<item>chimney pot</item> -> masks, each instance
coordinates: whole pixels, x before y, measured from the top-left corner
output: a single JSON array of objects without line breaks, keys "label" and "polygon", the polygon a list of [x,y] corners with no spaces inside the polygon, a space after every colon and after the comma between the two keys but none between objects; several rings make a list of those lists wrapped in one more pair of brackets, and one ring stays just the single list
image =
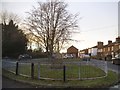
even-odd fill
[{"label": "chimney pot", "polygon": [[103,42],[98,42],[98,46],[97,44],[98,48],[104,47],[103,46]]},{"label": "chimney pot", "polygon": [[117,37],[116,40],[117,43],[120,43],[120,37]]},{"label": "chimney pot", "polygon": [[109,39],[108,44],[112,44],[112,41],[110,40]]}]

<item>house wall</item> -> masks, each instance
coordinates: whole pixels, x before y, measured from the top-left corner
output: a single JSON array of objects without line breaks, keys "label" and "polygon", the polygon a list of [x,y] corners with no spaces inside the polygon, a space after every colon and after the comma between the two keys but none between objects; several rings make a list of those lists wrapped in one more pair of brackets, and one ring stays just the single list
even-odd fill
[{"label": "house wall", "polygon": [[120,44],[119,43],[115,43],[113,44],[104,46],[102,49],[102,56],[101,54],[102,58],[108,57],[108,60],[111,60],[113,56],[114,58],[115,56],[117,53],[116,53],[119,49]]},{"label": "house wall", "polygon": [[[117,52],[120,48],[120,43],[115,45],[114,46],[114,50],[112,51]],[[117,54],[116,52],[115,54]]]},{"label": "house wall", "polygon": [[91,56],[96,56],[97,54],[97,48],[89,48],[88,50],[88,54],[91,54]]},{"label": "house wall", "polygon": [[91,52],[91,56],[96,56],[97,54],[97,48],[92,48]]},{"label": "house wall", "polygon": [[89,48],[88,51],[88,53],[92,53],[92,48]]},{"label": "house wall", "polygon": [[72,46],[67,49],[67,54],[72,54],[76,56],[74,57],[78,57],[78,49]]}]

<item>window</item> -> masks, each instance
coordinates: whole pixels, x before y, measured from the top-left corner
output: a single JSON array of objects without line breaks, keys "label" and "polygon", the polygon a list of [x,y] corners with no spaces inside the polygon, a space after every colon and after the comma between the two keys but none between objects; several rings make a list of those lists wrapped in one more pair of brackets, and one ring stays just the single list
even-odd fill
[{"label": "window", "polygon": [[114,48],[112,45],[112,52]]},{"label": "window", "polygon": [[104,47],[104,51],[105,53],[105,49]]},{"label": "window", "polygon": [[108,51],[110,51],[110,47],[108,47]]},{"label": "window", "polygon": [[100,49],[96,50],[99,52],[100,52]]}]

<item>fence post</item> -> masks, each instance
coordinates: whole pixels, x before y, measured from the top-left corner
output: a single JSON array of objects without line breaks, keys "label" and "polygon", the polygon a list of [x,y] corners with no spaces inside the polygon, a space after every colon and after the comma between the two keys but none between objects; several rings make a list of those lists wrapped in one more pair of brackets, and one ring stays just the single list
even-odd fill
[{"label": "fence post", "polygon": [[18,62],[16,62],[16,75],[18,75]]},{"label": "fence post", "polygon": [[80,79],[80,62],[79,64],[79,81]]},{"label": "fence post", "polygon": [[34,76],[34,63],[31,63],[31,77],[33,80]]},{"label": "fence post", "polygon": [[66,73],[66,68],[64,64],[63,69],[63,79],[64,83],[66,80],[66,74],[65,71]]},{"label": "fence post", "polygon": [[106,74],[108,74],[107,63],[107,61],[105,61],[105,70]]},{"label": "fence post", "polygon": [[38,63],[38,79],[40,79],[40,63]]}]

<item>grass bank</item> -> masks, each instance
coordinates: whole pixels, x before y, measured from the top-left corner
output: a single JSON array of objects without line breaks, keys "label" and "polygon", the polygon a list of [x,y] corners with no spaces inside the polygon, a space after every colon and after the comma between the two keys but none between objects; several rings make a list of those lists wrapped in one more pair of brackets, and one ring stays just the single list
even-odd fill
[{"label": "grass bank", "polygon": [[[66,67],[66,77],[67,79],[71,79],[86,78],[93,78],[98,77],[105,76],[105,72],[99,68],[91,65],[79,65],[81,66],[72,64],[67,64]],[[40,65],[40,75],[42,78],[46,78],[59,79],[63,79],[63,65],[59,65],[61,66],[54,64],[56,65],[52,64],[50,65],[46,65],[42,64],[44,65]],[[19,68],[18,70],[19,74],[22,74],[30,76],[31,74],[31,68],[30,64],[22,64],[20,65],[19,63]],[[36,79],[38,76],[38,66],[36,63],[34,70],[34,75]],[[12,66],[11,71],[14,71],[15,73],[15,68],[13,67]]]},{"label": "grass bank", "polygon": [[77,80],[71,81],[67,80],[66,82],[60,81],[45,80],[41,80],[28,78],[27,77],[19,76],[19,75],[17,76],[14,74],[4,70],[2,72],[3,76],[7,77],[11,79],[26,83],[30,84],[37,87],[73,87],[88,88],[95,88],[108,87],[114,84],[118,81],[118,75],[115,73],[111,71],[108,72],[108,76],[106,77],[93,80]]}]

